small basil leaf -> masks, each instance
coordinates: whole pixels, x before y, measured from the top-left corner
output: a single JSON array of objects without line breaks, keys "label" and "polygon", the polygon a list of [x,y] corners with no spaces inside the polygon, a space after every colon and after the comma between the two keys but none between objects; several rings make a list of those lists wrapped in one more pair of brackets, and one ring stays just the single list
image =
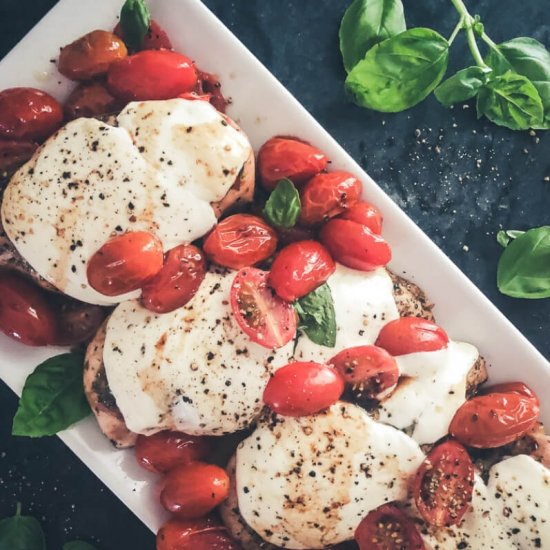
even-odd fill
[{"label": "small basil leaf", "polygon": [[447,68],[449,44],[446,39],[433,30],[425,28],[413,28],[378,44],[368,51],[364,59],[355,66],[346,79],[346,89],[356,103],[361,106],[384,112],[398,112],[414,106],[427,97],[441,81]]},{"label": "small basil leaf", "polygon": [[510,242],[503,252],[498,264],[497,277],[497,284],[500,292],[511,297],[531,299],[550,297],[550,225],[531,229]]},{"label": "small basil leaf", "polygon": [[543,105],[537,90],[530,80],[512,71],[508,71],[504,74],[489,80],[480,90],[477,97],[477,107],[478,117],[485,116],[495,124],[515,130],[525,130],[540,125],[543,117]]},{"label": "small basil leaf", "polygon": [[96,548],[92,545],[86,542],[80,541],[73,541],[71,542],[65,543],[62,548],[62,550],[96,550]]},{"label": "small basil leaf", "polygon": [[141,49],[145,37],[149,29],[151,21],[151,15],[145,0],[126,0],[121,10],[120,17],[120,24],[124,40],[126,44],[131,51],[136,51]]},{"label": "small basil leaf", "polygon": [[439,102],[448,107],[457,103],[463,102],[474,97],[487,80],[487,70],[477,66],[472,66],[459,71],[441,84],[435,90],[435,95]]},{"label": "small basil leaf", "polygon": [[346,72],[350,72],[357,63],[362,60],[369,49],[376,44],[386,39],[401,33],[406,30],[406,25],[403,6],[401,0],[354,0],[345,13],[342,20],[339,32],[340,47]]},{"label": "small basil leaf", "polygon": [[277,184],[266,203],[263,213],[267,221],[272,225],[276,227],[289,228],[295,225],[301,212],[301,203],[299,193],[293,183],[288,179],[282,179]]},{"label": "small basil leaf", "polygon": [[525,231],[515,230],[500,230],[497,234],[496,239],[499,244],[505,248],[510,242],[515,239],[519,236],[525,233]]},{"label": "small basil leaf", "polygon": [[12,435],[38,437],[55,434],[89,415],[90,409],[84,393],[82,377],[84,357],[82,353],[78,352],[59,355],[48,359],[37,367],[33,373],[27,378],[13,423]]},{"label": "small basil leaf", "polygon": [[334,347],[336,342],[336,319],[333,299],[329,286],[325,283],[307,295],[301,298],[296,302],[295,307],[300,320],[299,327],[308,337],[312,341],[317,344],[328,347]]},{"label": "small basil leaf", "polygon": [[0,550],[46,550],[45,537],[39,522],[33,517],[21,515],[21,505],[18,503],[16,515],[12,517],[6,518],[0,521]]}]

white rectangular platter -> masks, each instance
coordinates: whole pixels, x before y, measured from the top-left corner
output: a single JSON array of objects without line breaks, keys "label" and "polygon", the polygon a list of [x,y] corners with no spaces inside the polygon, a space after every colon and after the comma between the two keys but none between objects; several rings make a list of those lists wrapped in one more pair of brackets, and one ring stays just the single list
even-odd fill
[{"label": "white rectangular platter", "polygon": [[[520,379],[536,389],[543,404],[543,420],[550,425],[550,367],[548,362],[391,200],[359,166],[235,37],[199,0],[150,0],[153,16],[167,31],[177,49],[193,58],[203,69],[220,75],[225,94],[234,99],[228,113],[240,123],[256,149],[268,138],[276,134],[296,135],[313,143],[327,153],[336,169],[346,169],[356,174],[363,180],[365,197],[379,206],[385,217],[385,236],[392,246],[394,257],[391,268],[419,284],[436,305],[435,312],[438,321],[454,339],[472,342],[489,361],[491,381]],[[123,0],[62,0],[0,63],[0,87],[32,86],[44,89],[62,100],[73,86],[58,74],[51,60],[56,58],[61,46],[96,28],[111,29],[114,25]],[[165,517],[154,496],[154,478],[137,467],[131,451],[116,451],[101,434],[92,417],[59,435],[62,439],[98,477],[154,532]],[[0,376],[16,393],[20,393],[26,377],[40,361],[61,351],[57,349],[35,349],[22,346],[0,335]]]}]

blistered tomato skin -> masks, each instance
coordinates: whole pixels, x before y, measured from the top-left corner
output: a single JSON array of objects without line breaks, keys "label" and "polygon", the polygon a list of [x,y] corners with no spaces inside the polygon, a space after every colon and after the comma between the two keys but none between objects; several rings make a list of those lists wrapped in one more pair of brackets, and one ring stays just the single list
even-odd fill
[{"label": "blistered tomato skin", "polygon": [[512,393],[520,395],[532,399],[537,406],[541,405],[538,397],[535,393],[530,387],[525,384],[521,382],[506,382],[498,384],[489,386],[482,388],[482,394],[499,393]]},{"label": "blistered tomato skin", "polygon": [[197,84],[197,72],[191,60],[182,54],[169,50],[145,50],[113,63],[110,67],[107,79],[109,90],[117,97],[126,101],[158,100],[176,98],[181,94],[193,91]]},{"label": "blistered tomato skin", "polygon": [[122,107],[121,102],[110,93],[105,84],[97,80],[83,83],[76,87],[70,95],[64,105],[66,119],[71,120],[81,117],[93,117],[110,114],[118,110]]},{"label": "blistered tomato skin", "polygon": [[283,416],[297,417],[311,415],[326,409],[338,401],[344,390],[344,380],[338,372],[329,366],[313,362],[293,362],[277,370],[266,386],[263,396],[264,403],[274,412]]},{"label": "blistered tomato skin", "polygon": [[0,172],[14,170],[18,168],[32,157],[38,146],[37,144],[31,141],[5,140],[0,140]]},{"label": "blistered tomato skin", "polygon": [[59,103],[51,95],[34,88],[20,88],[7,89],[0,92],[0,138],[19,140],[36,140],[40,141],[48,137],[60,127],[63,117],[63,112]]},{"label": "blistered tomato skin", "polygon": [[303,183],[325,169],[328,162],[327,156],[318,149],[306,143],[296,139],[283,137],[274,137],[267,141],[261,148],[258,154],[258,166],[261,182],[265,189],[271,191],[275,188],[278,181],[284,178],[288,178],[298,185]]},{"label": "blistered tomato skin", "polygon": [[317,174],[307,182],[301,192],[301,200],[302,208],[299,222],[306,225],[315,225],[329,220],[354,205],[358,201],[362,191],[362,184],[353,174],[341,171]]},{"label": "blistered tomato skin", "polygon": [[350,220],[338,219],[332,219],[323,226],[320,233],[320,239],[335,260],[350,268],[365,271],[371,271],[386,265],[391,259],[391,250],[387,242],[381,237],[372,233],[368,227]]},{"label": "blistered tomato skin", "polygon": [[344,210],[339,216],[339,218],[353,221],[361,224],[367,227],[375,234],[380,234],[382,230],[383,218],[381,213],[377,207],[366,201],[360,201]]},{"label": "blistered tomato skin", "polygon": [[335,264],[325,247],[316,241],[308,240],[291,244],[282,249],[274,260],[270,270],[269,283],[278,295],[283,299],[291,302],[308,294],[324,283],[334,272],[336,268]]}]

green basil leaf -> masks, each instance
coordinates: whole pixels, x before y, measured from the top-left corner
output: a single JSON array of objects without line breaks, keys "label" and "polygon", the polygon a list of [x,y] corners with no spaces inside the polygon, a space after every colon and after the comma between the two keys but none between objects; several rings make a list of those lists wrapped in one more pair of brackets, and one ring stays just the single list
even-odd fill
[{"label": "green basil leaf", "polygon": [[151,21],[151,15],[145,0],[126,0],[121,10],[120,17],[120,24],[125,43],[132,52],[141,49],[145,37],[149,29]]},{"label": "green basil leaf", "polygon": [[544,109],[544,118],[541,124],[532,127],[542,129],[550,129],[550,53],[544,45],[533,38],[519,37],[503,43],[499,45],[497,50],[492,49],[486,58],[485,62],[499,74],[503,74],[510,69],[530,80],[536,88],[541,98]]},{"label": "green basil leaf", "polygon": [[511,241],[515,239],[519,236],[525,233],[525,231],[515,230],[500,230],[497,234],[496,239],[499,244],[505,248]]},{"label": "green basil leaf", "polygon": [[477,107],[478,117],[485,116],[495,124],[515,130],[525,130],[540,125],[543,117],[543,105],[537,90],[530,80],[512,71],[508,71],[502,75],[491,79],[480,90],[477,97]]},{"label": "green basil leaf", "polygon": [[487,70],[477,66],[472,66],[459,71],[446,80],[435,89],[435,95],[439,102],[448,107],[457,103],[463,102],[474,97],[487,80],[488,72]]},{"label": "green basil leaf", "polygon": [[350,72],[357,63],[362,60],[369,49],[379,42],[396,35],[406,30],[406,25],[403,6],[401,0],[354,0],[345,13],[342,20],[339,32],[340,47],[346,72]]},{"label": "green basil leaf", "polygon": [[0,521],[0,550],[46,550],[45,537],[39,522],[33,517],[21,515],[21,504],[18,503],[15,516],[4,519]]},{"label": "green basil leaf", "polygon": [[90,408],[85,396],[82,382],[84,355],[78,352],[59,355],[48,359],[37,367],[33,373],[27,378],[13,423],[12,435],[38,437],[55,434],[89,415]]},{"label": "green basil leaf", "polygon": [[301,213],[301,203],[299,193],[291,180],[285,178],[279,181],[266,203],[263,213],[267,221],[273,226],[287,228],[293,227],[296,223]]},{"label": "green basil leaf", "polygon": [[333,300],[329,285],[325,283],[307,295],[299,299],[294,305],[300,319],[299,328],[316,344],[328,347],[334,347],[336,342],[336,320]]},{"label": "green basil leaf", "polygon": [[533,299],[550,297],[550,225],[532,229],[520,235],[505,248],[499,261],[497,273],[497,284],[500,292],[511,297]]},{"label": "green basil leaf", "polygon": [[92,545],[86,542],[80,541],[73,541],[71,542],[65,543],[62,548],[62,550],[96,550],[96,548]]},{"label": "green basil leaf", "polygon": [[430,94],[443,78],[447,67],[449,45],[446,39],[433,30],[425,28],[413,28],[378,44],[368,51],[364,59],[355,66],[346,79],[346,89],[357,105],[383,112],[399,112],[418,104]]}]

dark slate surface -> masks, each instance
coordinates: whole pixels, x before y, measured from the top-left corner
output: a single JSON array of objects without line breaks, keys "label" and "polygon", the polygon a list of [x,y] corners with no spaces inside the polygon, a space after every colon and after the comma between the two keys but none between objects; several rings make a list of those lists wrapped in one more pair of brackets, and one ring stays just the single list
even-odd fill
[{"label": "dark slate surface", "polygon": [[[414,109],[394,116],[364,111],[346,102],[342,86],[343,75],[337,47],[337,26],[348,1],[321,0],[205,0],[211,8],[402,207],[545,355],[550,358],[550,301],[517,301],[499,295],[494,284],[496,264],[500,251],[493,236],[499,228],[524,228],[549,223],[550,185],[550,137],[546,134],[513,133],[476,120],[472,107],[447,112],[432,99]],[[56,438],[35,441],[9,437],[16,399],[0,382],[0,518],[11,513],[17,501],[23,501],[24,509],[42,519],[51,549],[59,548],[63,542],[79,537],[95,541],[101,550],[151,550],[155,539]],[[491,36],[498,42],[517,35],[533,36],[550,46],[550,29],[546,0],[482,0],[475,3]],[[4,55],[55,2],[51,0],[1,0],[0,5],[0,58]],[[409,25],[433,26],[447,36],[457,20],[449,2],[404,0]],[[464,65],[466,47],[462,39],[453,50],[453,66]]]}]

